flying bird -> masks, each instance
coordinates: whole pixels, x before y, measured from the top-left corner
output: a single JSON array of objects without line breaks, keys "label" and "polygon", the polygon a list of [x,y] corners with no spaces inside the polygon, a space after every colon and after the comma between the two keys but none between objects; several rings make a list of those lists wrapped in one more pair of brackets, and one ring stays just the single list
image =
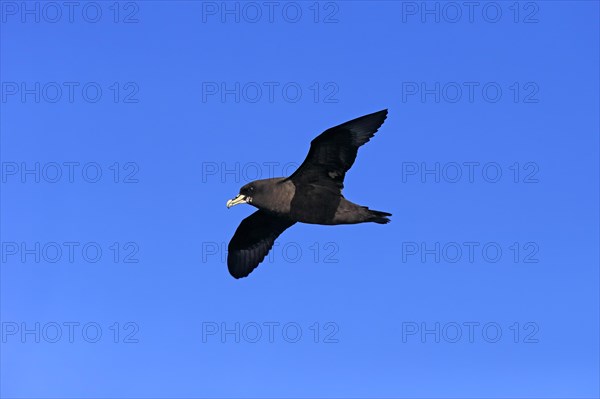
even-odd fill
[{"label": "flying bird", "polygon": [[226,203],[227,208],[246,203],[259,209],[241,222],[229,244],[227,261],[229,273],[237,279],[248,276],[263,260],[272,247],[277,237],[297,222],[326,225],[351,224],[370,222],[384,224],[389,222],[390,213],[372,210],[348,201],[342,194],[343,184],[346,173],[354,163],[359,147],[368,142],[380,128],[387,116],[387,109],[357,118],[326,130],[312,141],[307,157],[297,170],[291,176],[257,180],[244,185],[237,196]]}]

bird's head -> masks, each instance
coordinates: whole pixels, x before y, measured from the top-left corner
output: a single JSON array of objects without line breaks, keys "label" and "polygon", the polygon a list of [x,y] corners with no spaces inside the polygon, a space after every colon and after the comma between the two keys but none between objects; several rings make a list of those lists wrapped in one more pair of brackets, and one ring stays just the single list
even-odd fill
[{"label": "bird's head", "polygon": [[240,204],[247,203],[255,206],[260,208],[261,203],[264,196],[267,191],[267,180],[257,180],[249,183],[241,187],[238,194],[234,199],[228,200],[226,204],[227,208]]}]

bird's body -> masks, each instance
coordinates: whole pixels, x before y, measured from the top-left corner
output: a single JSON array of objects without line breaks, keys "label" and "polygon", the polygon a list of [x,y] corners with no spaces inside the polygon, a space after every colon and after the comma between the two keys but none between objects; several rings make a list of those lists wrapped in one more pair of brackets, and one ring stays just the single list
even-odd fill
[{"label": "bird's body", "polygon": [[373,213],[367,208],[353,203],[344,198],[341,194],[313,185],[301,185],[297,188],[292,180],[284,177],[267,179],[254,181],[254,186],[264,185],[268,193],[268,200],[256,204],[253,200],[251,204],[266,212],[278,217],[287,218],[301,223],[326,225],[351,224],[373,221]]},{"label": "bird's body", "polygon": [[312,224],[331,225],[371,222],[384,224],[389,222],[389,213],[371,210],[366,207],[355,204],[345,199],[341,192],[345,175],[354,162],[359,147],[370,140],[387,116],[387,110],[377,112],[361,117],[327,130],[312,141],[310,150],[304,162],[291,176],[259,180],[249,183],[242,187],[238,196],[226,204],[229,207],[242,203],[250,204],[260,209],[242,221],[228,247],[228,269],[235,278],[246,277],[264,259],[277,237],[285,230],[297,222]]}]

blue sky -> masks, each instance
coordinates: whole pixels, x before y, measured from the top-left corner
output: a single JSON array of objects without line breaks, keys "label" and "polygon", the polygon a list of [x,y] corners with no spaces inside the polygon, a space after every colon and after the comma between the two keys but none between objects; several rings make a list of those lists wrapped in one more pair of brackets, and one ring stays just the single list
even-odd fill
[{"label": "blue sky", "polygon": [[[6,398],[401,397],[442,398],[501,397],[590,398],[599,396],[599,155],[599,11],[598,2],[480,2],[471,7],[461,2],[157,2],[1,2],[0,6],[1,154],[1,396]],[[390,115],[376,137],[362,149],[346,180],[345,197],[355,202],[393,214],[392,223],[330,227],[298,224],[283,234],[269,257],[247,279],[235,280],[227,274],[225,247],[240,221],[254,210],[245,205],[226,210],[225,204],[248,180],[289,174],[304,160],[310,141],[328,127],[388,107]]]}]

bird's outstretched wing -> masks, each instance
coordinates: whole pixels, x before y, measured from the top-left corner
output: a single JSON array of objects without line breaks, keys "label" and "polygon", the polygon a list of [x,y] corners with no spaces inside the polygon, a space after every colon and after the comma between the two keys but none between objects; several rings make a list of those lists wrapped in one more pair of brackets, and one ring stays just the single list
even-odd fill
[{"label": "bird's outstretched wing", "polygon": [[232,276],[236,278],[240,278],[248,276],[266,256],[273,245],[275,240],[283,231],[292,226],[295,222],[291,220],[270,214],[259,209],[241,222],[228,246],[228,253],[227,262],[229,271]]},{"label": "bird's outstretched wing", "polygon": [[358,148],[370,140],[383,123],[387,116],[387,109],[363,116],[328,129],[312,140],[310,149],[306,158],[297,170],[289,177],[296,185],[311,184],[327,187],[340,191],[343,189],[343,183],[346,173],[352,166],[357,156]]}]

